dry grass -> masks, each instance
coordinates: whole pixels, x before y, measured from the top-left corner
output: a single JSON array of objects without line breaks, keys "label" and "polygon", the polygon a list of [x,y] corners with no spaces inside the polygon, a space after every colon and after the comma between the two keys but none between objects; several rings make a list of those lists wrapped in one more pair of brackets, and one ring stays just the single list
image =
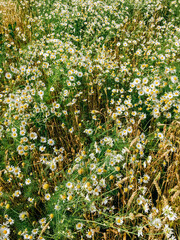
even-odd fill
[{"label": "dry grass", "polygon": [[[31,40],[31,32],[27,27],[28,23],[27,12],[28,7],[26,5],[22,8],[18,3],[17,1],[8,0],[6,1],[1,1],[0,4],[0,17],[1,21],[0,28],[0,34],[8,34],[12,31],[11,27],[12,27],[14,32],[16,37],[17,33],[25,34],[28,39]],[[14,38],[13,36],[13,40],[15,40]]]},{"label": "dry grass", "polygon": [[9,24],[13,25],[16,21],[16,26],[20,28],[22,28],[23,23],[22,25],[21,12],[22,12],[20,8],[17,7],[17,3],[14,2],[10,0],[6,1],[4,1],[0,2],[0,12],[2,20],[2,23],[0,29],[1,34],[3,30],[3,29],[7,29]]}]

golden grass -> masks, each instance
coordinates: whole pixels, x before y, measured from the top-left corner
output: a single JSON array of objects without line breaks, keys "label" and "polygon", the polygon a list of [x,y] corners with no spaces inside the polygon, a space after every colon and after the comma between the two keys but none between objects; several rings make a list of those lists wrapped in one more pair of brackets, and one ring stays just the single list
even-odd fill
[{"label": "golden grass", "polygon": [[0,4],[0,18],[1,22],[0,27],[0,34],[6,34],[10,33],[11,30],[9,26],[11,26],[16,36],[16,33],[22,33],[26,35],[31,42],[31,32],[27,27],[28,23],[27,12],[28,6],[25,5],[23,8],[20,6],[16,0],[15,1],[11,0],[6,0],[8,1],[1,1]]},{"label": "golden grass", "polygon": [[5,31],[7,29],[9,24],[13,25],[16,21],[16,26],[20,28],[22,28],[22,26],[21,11],[20,6],[18,9],[17,4],[17,3],[10,0],[6,1],[1,1],[0,4],[1,23],[2,23],[0,27],[0,32],[2,33],[4,28]]}]

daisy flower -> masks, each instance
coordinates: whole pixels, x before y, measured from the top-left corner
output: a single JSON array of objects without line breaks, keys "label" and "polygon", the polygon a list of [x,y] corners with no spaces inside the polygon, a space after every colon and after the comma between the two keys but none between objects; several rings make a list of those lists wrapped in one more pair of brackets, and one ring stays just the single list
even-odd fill
[{"label": "daisy flower", "polygon": [[116,224],[118,225],[122,225],[123,223],[123,219],[120,217],[116,217]]}]

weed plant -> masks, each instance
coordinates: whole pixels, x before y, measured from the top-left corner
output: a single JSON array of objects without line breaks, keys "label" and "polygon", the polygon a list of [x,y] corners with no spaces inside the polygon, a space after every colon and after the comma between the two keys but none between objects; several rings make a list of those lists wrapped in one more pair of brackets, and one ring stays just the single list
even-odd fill
[{"label": "weed plant", "polygon": [[84,239],[103,240],[134,240],[138,239],[157,240],[178,240],[180,233],[179,223],[180,181],[180,90],[180,40],[179,15],[180,1],[162,0],[133,1],[129,0],[106,0],[102,1],[88,0],[47,0],[19,1],[6,1],[2,3],[0,37],[0,173],[0,240],[21,240],[25,239],[48,240]]}]

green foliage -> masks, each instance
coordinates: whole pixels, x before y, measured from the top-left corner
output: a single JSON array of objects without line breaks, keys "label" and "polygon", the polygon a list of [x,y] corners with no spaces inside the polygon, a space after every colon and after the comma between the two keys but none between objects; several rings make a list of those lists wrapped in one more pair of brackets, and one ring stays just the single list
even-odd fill
[{"label": "green foliage", "polygon": [[0,75],[1,79],[0,92],[0,212],[0,239],[50,239],[54,240],[67,239],[177,239],[179,232],[178,226],[179,212],[179,115],[180,110],[179,91],[180,68],[179,63],[179,2],[166,0],[130,1],[87,1],[83,0],[63,1],[47,0],[45,1],[18,1],[18,7],[24,17],[23,30],[18,27],[18,22],[10,23],[8,27],[2,26],[3,32],[0,36]]}]

